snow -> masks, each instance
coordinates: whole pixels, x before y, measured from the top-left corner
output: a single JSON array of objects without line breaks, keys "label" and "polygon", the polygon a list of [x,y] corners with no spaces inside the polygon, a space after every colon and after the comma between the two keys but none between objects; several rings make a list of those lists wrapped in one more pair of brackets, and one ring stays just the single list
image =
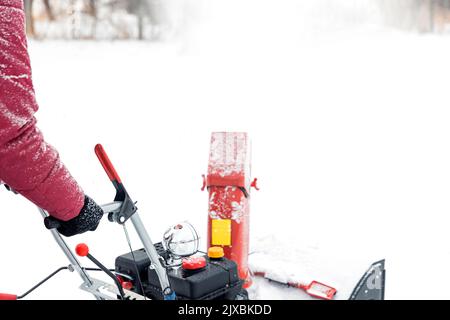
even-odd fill
[{"label": "snow", "polygon": [[[37,98],[41,108],[37,115],[40,127],[86,192],[101,203],[111,202],[114,191],[93,153],[94,144],[102,142],[140,210],[140,214],[154,241],[159,241],[168,226],[187,220],[195,226],[205,243],[208,195],[200,192],[202,174],[207,170],[210,133],[214,131],[247,131],[252,141],[252,172],[259,180],[261,191],[251,193],[251,265],[257,269],[266,269],[279,279],[317,280],[338,288],[338,299],[347,299],[356,283],[372,262],[385,258],[388,272],[386,298],[391,299],[446,299],[450,258],[448,243],[450,171],[448,84],[450,45],[446,36],[406,33],[382,26],[376,8],[369,5],[370,1],[334,1],[332,9],[324,12],[326,1],[259,1],[241,0],[238,7],[235,1],[212,1],[200,11],[201,21],[191,27],[185,36],[172,43],[31,41],[30,47]],[[67,261],[43,226],[38,212],[26,200],[0,191],[3,221],[0,225],[2,292],[22,292]],[[111,267],[116,256],[128,251],[123,230],[105,220],[97,231],[68,240],[72,248],[79,242],[89,243],[92,254]],[[90,295],[78,290],[80,280],[73,274],[61,274],[29,298],[44,299],[91,299]],[[259,299],[309,299],[304,293],[256,279],[250,297]],[[135,234],[132,239],[134,249],[140,248]]]},{"label": "snow", "polygon": [[209,165],[209,175],[218,175],[222,177],[233,175],[245,175],[249,169],[248,159],[251,155],[247,154],[249,142],[247,140],[247,133],[230,133],[214,132],[212,134],[211,141]]}]

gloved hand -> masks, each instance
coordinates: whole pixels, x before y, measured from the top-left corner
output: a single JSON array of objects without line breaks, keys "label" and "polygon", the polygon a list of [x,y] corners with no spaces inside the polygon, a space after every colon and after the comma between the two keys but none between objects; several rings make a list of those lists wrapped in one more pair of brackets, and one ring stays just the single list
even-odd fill
[{"label": "gloved hand", "polygon": [[89,197],[85,195],[85,200],[84,205],[79,214],[79,215],[72,219],[67,221],[63,221],[50,216],[44,219],[44,223],[47,228],[50,229],[54,226],[58,226],[57,227],[58,232],[67,237],[69,237],[89,231],[95,231],[100,221],[104,214],[102,208],[93,200]]}]

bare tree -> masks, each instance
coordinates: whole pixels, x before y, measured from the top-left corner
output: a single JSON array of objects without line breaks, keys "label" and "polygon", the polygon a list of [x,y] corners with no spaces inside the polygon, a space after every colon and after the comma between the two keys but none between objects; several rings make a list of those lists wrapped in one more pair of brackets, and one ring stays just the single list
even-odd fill
[{"label": "bare tree", "polygon": [[392,25],[411,30],[416,30],[424,33],[436,31],[443,28],[443,25],[449,21],[448,14],[450,7],[450,0],[383,0],[377,0],[381,7],[387,22]]},{"label": "bare tree", "polygon": [[90,11],[92,16],[95,17],[97,17],[97,7],[96,0],[89,0],[89,11]]},{"label": "bare tree", "polygon": [[139,40],[143,40],[144,38],[144,34],[145,20],[150,14],[150,9],[148,1],[144,0],[135,0],[133,1],[129,1],[128,4],[127,8],[127,12],[136,16],[138,20],[138,36]]},{"label": "bare tree", "polygon": [[433,19],[433,31],[436,32],[444,32],[450,22],[450,0],[435,0],[434,7],[432,8],[433,12],[432,11]]},{"label": "bare tree", "polygon": [[46,13],[50,21],[54,21],[55,18],[53,13],[52,8],[50,4],[50,1],[48,0],[43,0]]},{"label": "bare tree", "polygon": [[435,1],[433,0],[416,0],[416,5],[418,8],[418,27],[420,32],[432,32],[434,29],[434,19],[433,21],[434,13]]},{"label": "bare tree", "polygon": [[91,33],[90,38],[95,38],[96,33],[97,29],[98,17],[98,7],[97,0],[88,0],[85,6],[85,10],[88,16],[92,17],[91,29]]},{"label": "bare tree", "polygon": [[26,18],[26,33],[30,36],[35,36],[34,20],[33,15],[33,0],[25,0],[24,3]]}]

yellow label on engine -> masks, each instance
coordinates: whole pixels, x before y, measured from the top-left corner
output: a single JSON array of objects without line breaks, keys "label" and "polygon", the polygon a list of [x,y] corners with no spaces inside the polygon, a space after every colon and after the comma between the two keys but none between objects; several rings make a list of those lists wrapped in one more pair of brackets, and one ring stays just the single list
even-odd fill
[{"label": "yellow label on engine", "polygon": [[231,244],[231,220],[229,219],[213,219],[212,222],[212,233],[211,231],[212,240],[211,238],[212,245],[230,246]]}]

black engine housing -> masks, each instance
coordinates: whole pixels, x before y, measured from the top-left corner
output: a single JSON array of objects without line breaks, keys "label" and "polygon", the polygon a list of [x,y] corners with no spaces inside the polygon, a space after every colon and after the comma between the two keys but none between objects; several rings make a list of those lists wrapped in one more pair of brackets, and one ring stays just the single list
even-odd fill
[{"label": "black engine housing", "polygon": [[[235,262],[225,258],[217,259],[212,259],[205,257],[207,262],[206,267],[202,269],[194,271],[188,271],[181,268],[168,268],[167,271],[169,281],[179,300],[211,300],[215,299],[226,300],[247,299],[247,292],[242,288],[243,282],[238,276],[238,268]],[[144,249],[134,251],[120,256],[116,259],[115,266],[116,272],[128,275],[133,278],[133,291],[140,294],[145,294],[148,298],[160,300],[164,298],[156,271],[150,268],[150,261]],[[167,259],[167,254],[160,243],[155,245],[158,252],[163,258]],[[142,285],[142,289],[138,280],[138,273]]]}]

